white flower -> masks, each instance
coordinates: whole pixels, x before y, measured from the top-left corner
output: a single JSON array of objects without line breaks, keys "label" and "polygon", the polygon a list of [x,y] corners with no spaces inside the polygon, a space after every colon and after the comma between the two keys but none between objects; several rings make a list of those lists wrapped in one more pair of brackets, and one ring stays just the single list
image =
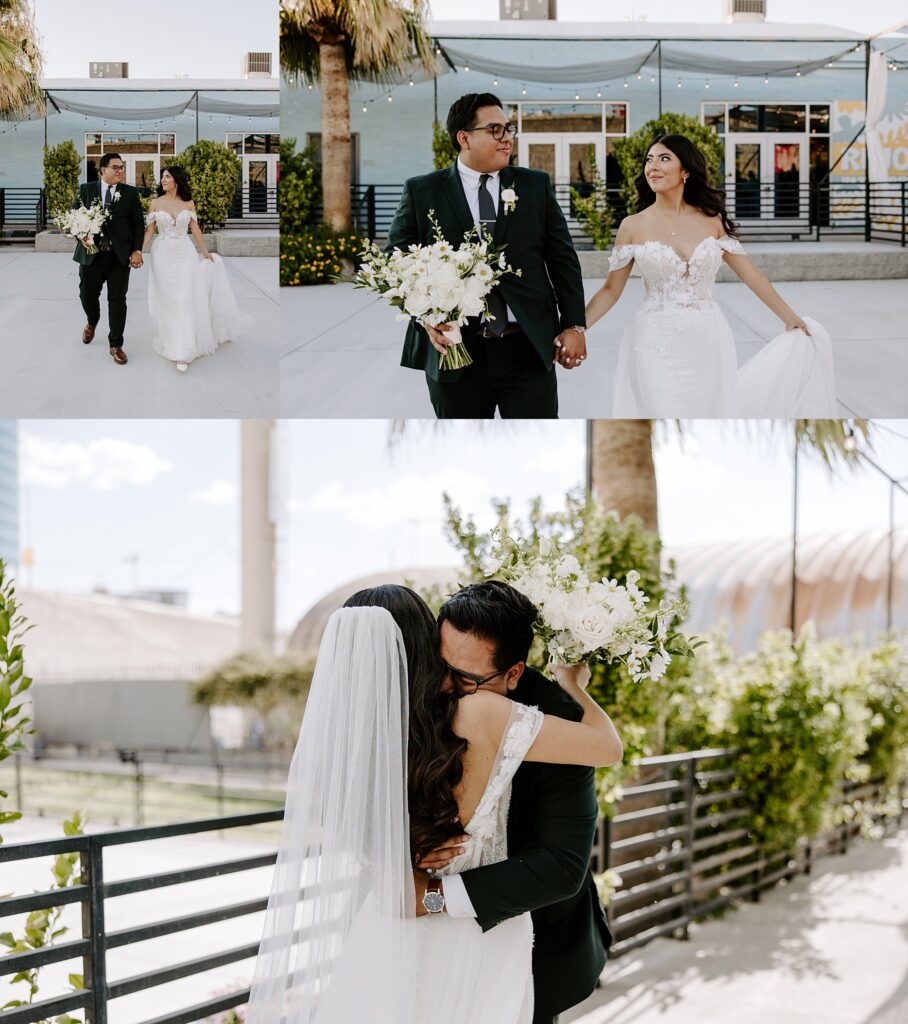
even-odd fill
[{"label": "white flower", "polygon": [[552,546],[550,539],[546,538],[541,538],[539,542],[539,550],[541,557],[546,558],[551,552]]},{"label": "white flower", "polygon": [[513,187],[511,187],[501,190],[500,197],[504,204],[506,213],[511,213],[515,209],[518,197]]},{"label": "white flower", "polygon": [[564,555],[559,561],[555,568],[555,573],[556,577],[563,579],[571,575],[580,575],[581,571],[580,564],[574,555]]},{"label": "white flower", "polygon": [[650,665],[649,676],[652,681],[657,681],[663,676],[670,661],[670,657],[664,650],[660,650],[652,659]]},{"label": "white flower", "polygon": [[503,558],[490,557],[483,563],[482,570],[485,576],[492,576],[500,569],[503,563]]},{"label": "white flower", "polygon": [[614,629],[611,617],[606,609],[601,604],[593,604],[583,608],[571,627],[572,634],[581,644],[585,653],[591,652],[603,647],[610,642],[614,634]]}]

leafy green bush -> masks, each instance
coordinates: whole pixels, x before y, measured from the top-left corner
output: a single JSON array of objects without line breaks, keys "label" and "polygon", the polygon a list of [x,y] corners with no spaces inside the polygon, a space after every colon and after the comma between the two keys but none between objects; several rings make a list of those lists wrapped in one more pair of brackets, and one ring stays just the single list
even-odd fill
[{"label": "leafy green bush", "polygon": [[595,147],[591,144],[588,149],[592,175],[592,192],[584,197],[574,186],[570,187],[571,200],[574,213],[587,234],[591,236],[595,250],[604,251],[610,246],[612,231],[611,215],[608,205],[606,184],[600,173],[595,155]]},{"label": "leafy green bush", "polygon": [[315,224],[315,212],[321,201],[321,171],[314,161],[314,146],[308,146],[300,152],[296,152],[296,138],[281,139],[280,149],[281,171],[280,194],[280,229],[282,234],[297,234]]},{"label": "leafy green bush", "polygon": [[323,224],[292,235],[281,234],[280,245],[280,285],[291,286],[331,283],[335,276],[344,272],[344,261],[355,261],[364,246],[364,239],[352,233],[336,233],[327,225]]},{"label": "leafy green bush", "polygon": [[49,217],[70,208],[78,190],[81,165],[81,160],[74,144],[71,139],[44,150],[44,185],[46,200],[46,209]]},{"label": "leafy green bush", "polygon": [[446,128],[439,122],[435,120],[433,127],[432,149],[433,153],[433,165],[436,170],[447,168],[457,159],[458,153],[451,140]]},{"label": "leafy green bush", "polygon": [[233,152],[215,141],[203,139],[189,146],[174,158],[173,164],[182,167],[188,174],[201,230],[223,226],[226,220],[241,179],[242,163]]},{"label": "leafy green bush", "polygon": [[665,113],[660,117],[648,122],[635,132],[625,138],[615,139],[614,152],[623,176],[622,192],[629,212],[634,212],[636,205],[636,192],[634,181],[642,169],[647,151],[658,136],[669,134],[681,134],[691,140],[705,155],[709,180],[715,186],[722,186],[721,165],[724,153],[724,143],[721,138],[693,117],[675,113]]},{"label": "leafy green bush", "polygon": [[[20,611],[12,578],[7,573],[5,562],[0,558],[0,762],[23,748],[23,739],[33,731],[29,726],[31,720],[26,713],[26,693],[33,680],[24,673],[24,655],[22,642],[30,627]],[[0,805],[0,826],[11,823],[21,818],[21,813]],[[5,791],[0,791],[0,798],[5,802],[8,795]]]},{"label": "leafy green bush", "polygon": [[870,713],[866,760],[872,777],[881,777],[887,786],[894,787],[908,780],[908,649],[904,639],[892,635],[870,651],[867,661],[866,692],[867,705]]}]

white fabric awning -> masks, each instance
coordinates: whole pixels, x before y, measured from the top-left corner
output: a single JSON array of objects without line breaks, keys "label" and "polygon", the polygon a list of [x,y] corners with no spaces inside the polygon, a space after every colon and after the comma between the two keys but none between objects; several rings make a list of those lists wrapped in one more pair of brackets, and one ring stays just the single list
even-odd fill
[{"label": "white fabric awning", "polygon": [[[113,101],[104,104],[88,103],[72,97],[69,93],[48,91],[48,114],[53,113],[55,108],[93,117],[114,121],[150,121],[178,116],[188,109],[194,112],[196,107],[195,93],[184,94],[178,101],[165,105],[130,106]],[[279,94],[275,93],[274,100],[264,103],[245,100],[226,100],[200,93],[198,100],[199,113],[222,114],[238,117],[278,117],[280,109]]]}]

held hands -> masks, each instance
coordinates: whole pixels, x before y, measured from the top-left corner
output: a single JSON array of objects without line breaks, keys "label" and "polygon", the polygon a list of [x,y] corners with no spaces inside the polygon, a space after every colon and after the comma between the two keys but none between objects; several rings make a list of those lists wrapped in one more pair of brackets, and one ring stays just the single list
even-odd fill
[{"label": "held hands", "polygon": [[131,254],[129,261],[130,267],[133,269],[139,269],[143,267],[144,263],[143,256],[141,250],[137,250]]},{"label": "held hands", "polygon": [[444,355],[452,343],[448,342],[445,337],[445,332],[450,331],[452,325],[448,324],[441,324],[437,328],[427,325],[423,325],[429,337],[430,342],[440,355]]},{"label": "held hands", "polygon": [[585,691],[591,679],[591,673],[588,665],[584,663],[573,665],[566,665],[554,663],[549,666],[550,672],[561,687],[570,693],[572,689],[578,688]]},{"label": "held hands", "polygon": [[553,360],[553,364],[557,362],[566,369],[571,369],[580,365],[586,356],[585,334],[569,328],[561,332],[554,341],[556,351]]},{"label": "held hands", "polygon": [[800,329],[808,336],[810,336],[810,331],[802,318],[795,316],[793,316],[785,321],[785,326],[786,330]]}]

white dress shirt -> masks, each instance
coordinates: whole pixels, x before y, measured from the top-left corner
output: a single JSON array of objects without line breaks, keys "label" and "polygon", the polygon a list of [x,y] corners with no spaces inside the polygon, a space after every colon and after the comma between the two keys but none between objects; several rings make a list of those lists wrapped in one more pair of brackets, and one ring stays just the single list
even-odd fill
[{"label": "white dress shirt", "polygon": [[[457,167],[473,221],[477,225],[481,223],[478,194],[480,186],[481,172],[476,171],[466,165],[458,155]],[[486,187],[491,196],[497,217],[499,206],[500,182],[500,171],[489,172],[489,179],[486,183]],[[509,322],[516,322],[516,318],[510,308],[506,306]],[[476,916],[472,914],[468,916]]]},{"label": "white dress shirt", "polygon": [[445,900],[445,909],[451,917],[473,918],[477,916],[462,879],[459,874],[442,877],[442,888]]},{"label": "white dress shirt", "polygon": [[102,207],[106,205],[106,199],[108,190],[112,193],[110,202],[112,207],[114,201],[113,196],[115,195],[116,183],[110,184],[105,183],[102,178],[101,183],[101,195]]}]

